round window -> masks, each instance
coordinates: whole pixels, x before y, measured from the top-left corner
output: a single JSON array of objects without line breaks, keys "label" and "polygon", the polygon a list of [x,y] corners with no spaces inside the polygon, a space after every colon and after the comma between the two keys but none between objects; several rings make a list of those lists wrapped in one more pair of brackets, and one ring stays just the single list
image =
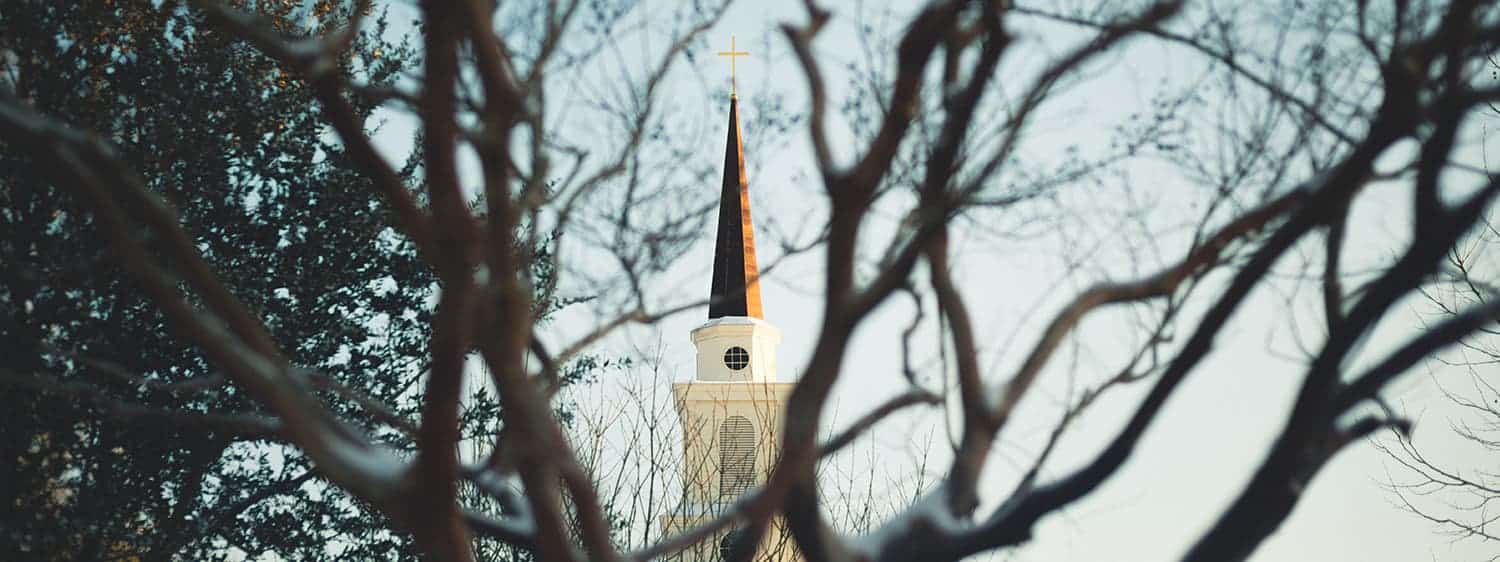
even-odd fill
[{"label": "round window", "polygon": [[726,350],[724,356],[725,365],[732,370],[740,370],[746,367],[749,362],[749,355],[746,349],[737,345]]}]

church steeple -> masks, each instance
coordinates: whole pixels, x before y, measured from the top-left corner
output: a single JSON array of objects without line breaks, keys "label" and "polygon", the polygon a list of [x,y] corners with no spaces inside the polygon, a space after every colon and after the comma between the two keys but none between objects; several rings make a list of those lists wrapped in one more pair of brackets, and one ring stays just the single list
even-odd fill
[{"label": "church steeple", "polygon": [[[672,383],[672,390],[683,436],[682,503],[661,518],[664,528],[673,535],[703,524],[731,510],[740,496],[768,479],[779,455],[780,432],[784,425],[784,405],[794,385],[777,381],[777,347],[781,339],[780,330],[763,319],[747,179],[738,114],[738,98],[731,89],[728,126],[708,319],[689,334],[696,351],[696,374],[690,381]],[[734,535],[724,530],[680,552],[671,559],[683,562],[722,562]],[[753,558],[775,562],[803,562],[786,535],[766,534]],[[736,50],[732,36],[730,51],[718,53],[730,57],[732,85],[735,58],[749,54]]]},{"label": "church steeple", "polygon": [[763,318],[746,171],[737,112],[737,96],[731,95],[729,118],[715,255],[713,266],[709,319],[731,316]]}]

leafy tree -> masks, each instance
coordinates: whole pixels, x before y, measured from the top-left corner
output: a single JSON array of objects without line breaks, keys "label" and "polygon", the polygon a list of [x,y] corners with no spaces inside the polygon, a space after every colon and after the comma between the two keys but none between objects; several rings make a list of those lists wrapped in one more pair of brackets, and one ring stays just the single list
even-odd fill
[{"label": "leafy tree", "polygon": [[[186,7],[142,0],[107,2],[8,1],[0,10],[0,89],[111,143],[120,159],[195,226],[191,239],[216,268],[235,271],[225,285],[267,321],[268,331],[295,362],[317,370],[305,380],[338,415],[369,429],[396,448],[411,447],[405,430],[414,407],[402,399],[425,369],[426,331],[434,282],[408,243],[393,233],[385,207],[366,198],[368,180],[351,169],[347,152],[328,136],[308,88],[239,38],[216,29]],[[0,500],[5,504],[0,559],[25,560],[52,553],[71,559],[218,557],[228,550],[279,553],[291,559],[321,559],[336,551],[362,558],[405,548],[405,538],[379,530],[379,517],[315,476],[306,458],[284,444],[276,423],[177,335],[107,249],[108,240],[89,215],[44,178],[46,166],[9,142],[0,146],[0,311],[0,355],[5,358],[0,378]],[[392,41],[384,16],[376,18],[338,62],[337,72],[376,87],[393,83],[412,55],[403,41]],[[255,2],[260,15],[287,34],[316,35],[348,19],[348,9],[325,2]],[[348,97],[361,122],[374,126],[372,101],[358,94]],[[294,522],[308,519],[327,522],[315,528]]]}]

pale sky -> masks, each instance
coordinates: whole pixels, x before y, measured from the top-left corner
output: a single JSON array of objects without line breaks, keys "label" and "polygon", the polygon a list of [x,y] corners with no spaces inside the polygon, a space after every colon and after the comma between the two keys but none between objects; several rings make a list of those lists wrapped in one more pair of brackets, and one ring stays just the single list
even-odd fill
[{"label": "pale sky", "polygon": [[[1015,552],[1018,560],[1083,561],[1149,561],[1178,559],[1236,496],[1280,430],[1303,373],[1297,340],[1316,343],[1321,336],[1316,295],[1288,280],[1276,285],[1284,294],[1258,290],[1221,334],[1214,352],[1191,374],[1152,426],[1127,465],[1086,500],[1042,520],[1032,541]],[[1133,278],[1183,253],[1183,226],[1206,198],[1162,163],[1145,161],[1125,166],[1102,183],[1064,188],[1050,212],[1071,214],[1066,221],[1041,223],[1046,217],[995,214],[957,239],[960,284],[978,324],[983,365],[991,385],[1003,382],[1055,310],[1093,280]],[[776,232],[793,231],[825,216],[826,204],[815,178],[804,126],[778,138],[752,127],[760,110],[779,100],[795,111],[805,104],[805,83],[775,25],[804,18],[799,1],[740,2],[710,34],[707,49],[695,49],[692,66],[673,73],[666,96],[679,110],[715,171],[704,197],[717,195],[729,67],[710,53],[727,47],[731,33],[752,56],[737,63],[756,234],[762,266],[779,260]],[[1366,442],[1349,446],[1321,471],[1291,516],[1251,559],[1261,561],[1365,560],[1369,561],[1474,560],[1493,556],[1497,547],[1471,542],[1454,544],[1427,522],[1393,507],[1395,499],[1380,487],[1392,463]],[[1042,160],[1076,143],[1087,156],[1128,113],[1149,111],[1153,95],[1201,76],[1204,60],[1140,40],[1098,66],[1043,113],[1023,154]],[[990,460],[984,495],[992,502],[1005,492],[1054,419],[1070,380],[1097,381],[1119,368],[1122,355],[1140,338],[1125,310],[1091,316],[1068,353],[1059,355]],[[903,389],[898,340],[909,319],[910,306],[894,298],[858,330],[831,406],[843,422]],[[793,381],[808,358],[820,320],[821,253],[810,252],[778,265],[762,283],[766,319],[781,328],[780,379]],[[1386,392],[1393,403],[1417,417],[1416,440],[1431,456],[1473,467],[1497,461],[1464,446],[1447,426],[1456,409],[1436,390],[1433,379],[1461,383],[1465,374],[1432,368],[1410,373]],[[817,43],[837,110],[847,77],[842,63],[863,57],[856,18],[887,34],[899,32],[904,7],[884,13],[882,3],[829,2],[834,22]],[[1382,263],[1406,240],[1405,191],[1371,189],[1354,210],[1347,246],[1352,263]],[[1056,477],[1090,458],[1116,430],[1148,386],[1144,384],[1114,392],[1080,421],[1044,473]],[[706,307],[612,337],[604,349],[625,356],[665,343],[667,370],[681,381],[692,376],[694,354],[687,333],[706,318]],[[872,439],[893,473],[905,470],[920,440],[936,436],[934,466],[943,466],[943,416],[931,409],[878,426]],[[713,226],[710,221],[698,246],[677,263],[657,293],[667,303],[707,298]],[[1000,71],[1021,75],[1079,37],[1062,28],[1040,25],[1015,28],[1019,41]],[[1357,356],[1356,364],[1378,357],[1417,326],[1425,303],[1411,301],[1397,308]],[[584,306],[566,311],[552,330],[559,335],[584,332],[601,320]],[[618,58],[628,65],[662,47],[663,38],[627,40]],[[398,121],[381,137],[392,154],[404,149]],[[661,14],[672,4],[644,2],[638,10]],[[1212,282],[1198,297],[1200,305],[1216,291]],[[1284,263],[1278,273],[1296,273],[1297,263]],[[558,95],[586,97],[587,93],[563,88]],[[852,140],[846,128],[835,126],[834,134]],[[1141,246],[1154,236],[1160,252]]]}]

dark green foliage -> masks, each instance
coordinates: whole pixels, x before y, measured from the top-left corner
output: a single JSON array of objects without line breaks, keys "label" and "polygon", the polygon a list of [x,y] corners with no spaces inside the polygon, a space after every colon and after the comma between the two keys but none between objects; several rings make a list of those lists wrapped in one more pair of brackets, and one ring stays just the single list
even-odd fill
[{"label": "dark green foliage", "polygon": [[[0,560],[132,558],[217,559],[236,549],[253,556],[274,551],[286,559],[401,558],[407,544],[344,494],[306,475],[309,463],[273,436],[228,426],[207,417],[258,413],[232,384],[199,384],[217,377],[200,353],[181,341],[109,253],[81,203],[48,182],[40,166],[0,142],[0,503]],[[345,386],[392,407],[404,418],[416,420],[410,396],[426,363],[426,326],[434,281],[406,241],[394,234],[384,208],[326,128],[307,87],[244,43],[207,28],[199,15],[175,4],[132,0],[69,2],[18,0],[0,4],[0,92],[111,142],[154,191],[171,202],[229,288],[262,317],[293,363],[316,371],[326,387]],[[404,43],[391,43],[381,14],[374,14],[341,69],[360,83],[389,83],[411,56]],[[262,2],[255,5],[282,33],[307,34],[330,28],[348,16],[326,2]],[[324,398],[346,418],[404,450],[407,439],[343,394],[329,390]],[[353,100],[368,119],[374,106],[366,100]]]}]

